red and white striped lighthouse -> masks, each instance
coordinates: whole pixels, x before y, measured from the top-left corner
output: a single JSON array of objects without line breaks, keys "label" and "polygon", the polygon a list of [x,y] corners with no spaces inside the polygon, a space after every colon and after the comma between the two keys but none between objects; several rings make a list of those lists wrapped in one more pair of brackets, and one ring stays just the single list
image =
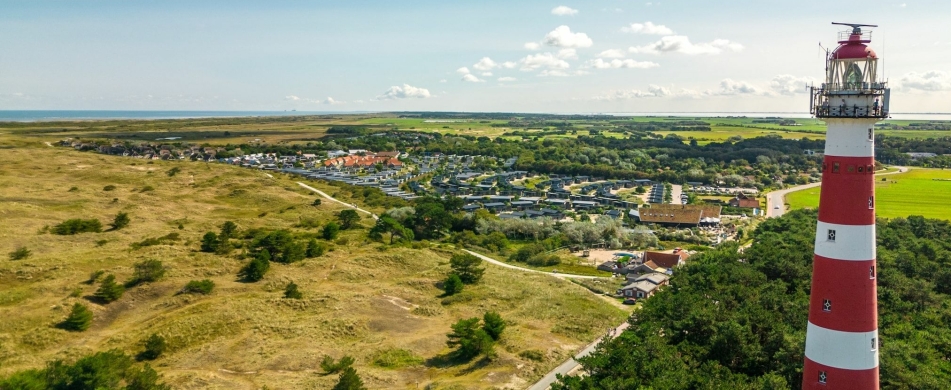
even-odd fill
[{"label": "red and white striped lighthouse", "polygon": [[827,131],[818,220],[816,234],[809,316],[806,339],[803,389],[879,389],[879,369],[876,282],[876,243],[874,183],[874,124],[888,116],[889,90],[878,74],[879,59],[873,50],[866,46],[871,40],[871,33],[861,29],[872,25],[833,23],[850,26],[850,30],[839,33],[839,45],[827,58],[826,82],[811,91],[811,113],[827,123]]}]

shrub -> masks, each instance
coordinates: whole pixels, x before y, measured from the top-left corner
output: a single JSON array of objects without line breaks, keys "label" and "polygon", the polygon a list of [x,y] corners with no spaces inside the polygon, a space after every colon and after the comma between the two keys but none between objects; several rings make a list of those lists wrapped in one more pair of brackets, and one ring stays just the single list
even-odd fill
[{"label": "shrub", "polygon": [[169,170],[166,172],[167,176],[172,177],[174,176],[181,171],[181,168],[179,167],[173,167],[173,168]]},{"label": "shrub", "polygon": [[485,330],[479,327],[479,318],[475,317],[461,320],[452,325],[452,332],[447,335],[447,346],[456,348],[453,354],[458,358],[467,360],[479,355],[493,356],[494,341]]},{"label": "shrub", "polygon": [[258,256],[253,259],[239,271],[238,276],[245,281],[252,282],[256,282],[262,279],[269,269],[270,264],[269,260],[270,256],[267,250],[263,250]]},{"label": "shrub", "polygon": [[493,340],[498,341],[506,326],[505,322],[497,312],[485,312],[483,319],[483,326],[482,328]]},{"label": "shrub", "polygon": [[336,361],[331,357],[329,355],[325,355],[321,361],[320,366],[327,374],[331,374],[339,372],[351,366],[355,362],[354,358],[348,356],[344,356],[338,361]]},{"label": "shrub", "polygon": [[234,237],[237,232],[238,227],[234,222],[230,221],[226,221],[226,222],[222,224],[220,233],[219,234],[219,239],[226,240]]},{"label": "shrub", "polygon": [[291,282],[285,287],[284,297],[290,299],[299,299],[304,298],[302,294],[299,290],[297,284]]},{"label": "shrub", "polygon": [[309,258],[313,258],[321,256],[326,252],[326,247],[315,239],[311,239],[308,243],[306,251],[306,256]]},{"label": "shrub", "polygon": [[112,230],[118,230],[125,227],[130,223],[130,219],[127,213],[123,212],[119,212],[115,217],[113,221],[110,225],[112,228]]},{"label": "shrub", "polygon": [[144,283],[154,282],[160,280],[164,275],[167,270],[159,260],[150,259],[135,264],[132,278],[125,284],[129,287]]},{"label": "shrub", "polygon": [[425,362],[423,358],[406,349],[392,348],[378,351],[372,359],[372,364],[380,367],[392,369],[419,365]]},{"label": "shrub", "polygon": [[201,242],[200,251],[205,252],[214,253],[218,247],[218,235],[213,232],[207,232],[203,237]]},{"label": "shrub", "polygon": [[96,219],[90,219],[86,220],[82,219],[69,219],[57,225],[52,228],[52,233],[59,235],[71,235],[88,232],[95,232],[97,233],[102,231],[102,225],[100,221]]},{"label": "shrub", "polygon": [[461,280],[464,284],[473,284],[478,282],[486,269],[479,267],[482,263],[482,259],[470,254],[466,253],[462,254],[453,255],[450,260],[450,265],[454,272]]},{"label": "shrub", "polygon": [[271,260],[283,263],[291,263],[302,260],[306,257],[306,247],[295,241],[289,231],[285,230],[276,230],[256,239],[251,244],[252,252],[267,250]]},{"label": "shrub", "polygon": [[199,281],[195,280],[190,281],[185,285],[181,291],[181,293],[188,294],[202,294],[207,295],[211,293],[215,286],[214,282],[208,279],[204,279]]},{"label": "shrub", "polygon": [[141,188],[139,192],[143,193],[145,192],[154,191],[154,187],[153,187],[149,185],[145,185],[142,189]]},{"label": "shrub", "polygon": [[526,359],[531,360],[538,362],[541,362],[545,360],[545,356],[543,352],[537,350],[531,349],[533,350],[525,350],[518,353],[518,356]]},{"label": "shrub", "polygon": [[456,294],[462,291],[464,286],[463,282],[457,274],[451,273],[443,283],[443,289],[445,292],[445,296],[451,296]]},{"label": "shrub", "polygon": [[77,192],[79,190],[78,187],[74,186],[72,187],[67,191],[70,192]]},{"label": "shrub", "polygon": [[75,303],[69,315],[60,325],[61,328],[71,331],[85,331],[90,327],[93,317],[93,313],[84,305],[79,303]]},{"label": "shrub", "polygon": [[117,187],[114,185],[106,185],[103,189],[103,191],[112,191],[116,189]]},{"label": "shrub", "polygon": [[317,207],[321,205],[322,203],[321,199],[318,198],[317,200],[316,198],[312,204],[312,206]]},{"label": "shrub", "polygon": [[28,258],[32,253],[28,248],[20,246],[15,250],[9,253],[10,260],[22,260]]},{"label": "shrub", "polygon": [[166,349],[166,340],[161,336],[157,334],[153,334],[144,341],[144,351],[139,354],[139,357],[144,360],[153,360],[159,357]]},{"label": "shrub", "polygon": [[161,237],[153,238],[147,238],[140,242],[130,244],[131,249],[138,249],[142,247],[165,244],[176,241],[180,239],[179,233],[173,232]]},{"label": "shrub", "polygon": [[366,390],[361,379],[352,367],[346,367],[341,374],[337,384],[331,390]]},{"label": "shrub", "polygon": [[96,270],[91,273],[89,278],[86,282],[86,284],[93,284],[98,281],[99,278],[103,275],[105,271],[103,270]]},{"label": "shrub", "polygon": [[340,226],[335,222],[331,221],[326,224],[322,230],[322,237],[326,240],[332,240],[336,239],[338,235],[340,230]]},{"label": "shrub", "polygon": [[361,219],[359,215],[356,210],[347,209],[341,211],[337,214],[337,218],[340,222],[341,228],[345,230],[355,227],[360,220]]},{"label": "shrub", "polygon": [[116,283],[114,274],[109,274],[103,279],[99,288],[94,294],[94,297],[105,303],[109,303],[119,299],[123,294],[125,290],[123,286],[117,283]]},{"label": "shrub", "polygon": [[62,360],[48,362],[44,368],[17,372],[5,380],[0,380],[0,388],[5,389],[117,389],[142,390],[170,390],[171,386],[159,382],[159,374],[147,364],[140,368],[136,367],[131,357],[118,350],[111,350],[82,357],[72,364]]}]

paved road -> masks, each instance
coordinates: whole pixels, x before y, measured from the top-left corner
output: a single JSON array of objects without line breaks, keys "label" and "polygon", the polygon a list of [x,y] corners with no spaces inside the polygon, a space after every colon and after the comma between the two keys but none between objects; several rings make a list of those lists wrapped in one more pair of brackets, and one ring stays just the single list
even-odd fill
[{"label": "paved road", "polygon": [[621,334],[624,330],[628,328],[629,323],[625,322],[614,329],[608,334],[597,339],[572,358],[566,361],[547,374],[540,380],[530,387],[529,390],[546,390],[550,388],[551,384],[557,380],[557,374],[566,375],[580,368],[580,364],[576,360],[590,354],[594,351],[597,345],[606,337],[614,338]]},{"label": "paved road", "polygon": [[330,196],[322,191],[312,187],[300,182],[296,182],[302,187],[312,191],[331,201],[336,202],[351,208],[355,209],[356,211],[368,214],[375,220],[378,219],[378,216],[369,211],[356,207],[356,205],[343,202],[336,199]]},{"label": "paved road", "polygon": [[522,271],[526,272],[544,274],[562,278],[589,279],[601,278],[597,276],[582,275],[568,274],[552,272],[548,272],[516,266],[494,259],[478,253],[463,249],[466,252],[482,259],[483,260],[498,266]]},{"label": "paved road", "polygon": [[672,196],[671,201],[672,204],[682,204],[681,197],[683,193],[682,189],[683,189],[682,185],[671,185],[672,188],[671,193]]},{"label": "paved road", "polygon": [[[817,182],[775,191],[766,194],[767,200],[767,215],[769,218],[782,216],[786,211],[785,200],[785,196],[789,193],[806,189],[820,186],[822,182]],[[902,166],[893,166],[898,169],[897,171],[878,173],[874,176],[880,176],[907,172],[910,168]]]}]

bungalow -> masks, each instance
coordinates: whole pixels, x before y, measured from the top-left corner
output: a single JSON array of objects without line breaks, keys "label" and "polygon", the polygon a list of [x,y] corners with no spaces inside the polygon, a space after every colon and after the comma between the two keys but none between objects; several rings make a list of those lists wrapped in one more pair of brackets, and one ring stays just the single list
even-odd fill
[{"label": "bungalow", "polygon": [[689,256],[688,253],[678,248],[673,251],[673,253],[669,253],[646,251],[645,250],[643,260],[644,258],[645,263],[649,261],[652,262],[658,266],[666,268],[673,268],[680,265],[683,265]]},{"label": "bungalow", "polygon": [[748,196],[742,193],[735,195],[734,199],[729,199],[728,204],[733,207],[744,208],[760,208],[761,206],[759,200],[752,196]]},{"label": "bungalow", "polygon": [[635,282],[623,287],[617,291],[618,295],[630,298],[647,298],[653,295],[657,289],[658,285],[645,280],[641,281]]}]

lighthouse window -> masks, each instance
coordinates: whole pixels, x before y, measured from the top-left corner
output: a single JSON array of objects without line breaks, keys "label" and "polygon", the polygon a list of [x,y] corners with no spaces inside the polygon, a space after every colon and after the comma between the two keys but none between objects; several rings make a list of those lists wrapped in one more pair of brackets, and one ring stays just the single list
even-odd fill
[{"label": "lighthouse window", "polygon": [[857,168],[859,173],[865,172],[864,171],[864,167],[862,166],[858,166],[858,168]]},{"label": "lighthouse window", "polygon": [[873,139],[873,128],[869,128],[868,131],[868,137],[869,141],[872,141]]},{"label": "lighthouse window", "polygon": [[832,229],[829,229],[827,233],[827,240],[833,242],[835,241],[836,235],[836,231]]},{"label": "lighthouse window", "polygon": [[875,279],[876,277],[876,275],[875,266],[871,266],[870,269],[870,279]]},{"label": "lighthouse window", "polygon": [[823,305],[822,307],[823,311],[827,312],[831,312],[832,307],[831,300],[827,299],[824,299],[823,301]]},{"label": "lighthouse window", "polygon": [[870,209],[874,209],[874,196],[870,196],[868,200],[868,208]]},{"label": "lighthouse window", "polygon": [[867,173],[871,174],[872,172],[873,174],[873,167],[870,165],[869,164],[866,168]]},{"label": "lighthouse window", "polygon": [[873,351],[877,350],[877,338],[873,337],[872,339],[871,337],[871,351]]},{"label": "lighthouse window", "polygon": [[847,172],[850,173],[854,172],[855,170],[855,166],[851,165],[848,165],[847,168]]},{"label": "lighthouse window", "polygon": [[818,380],[820,384],[826,384],[827,378],[827,373],[824,371],[819,371]]},{"label": "lighthouse window", "polygon": [[833,162],[833,173],[839,173],[839,162]]}]

